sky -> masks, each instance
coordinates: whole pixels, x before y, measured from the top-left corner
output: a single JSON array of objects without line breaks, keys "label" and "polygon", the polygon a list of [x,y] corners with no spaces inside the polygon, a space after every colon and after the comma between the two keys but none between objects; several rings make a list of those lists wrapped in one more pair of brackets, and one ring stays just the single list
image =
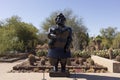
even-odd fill
[{"label": "sky", "polygon": [[65,9],[71,9],[73,12],[73,14],[78,16],[78,18],[83,18],[83,22],[86,27],[88,28],[88,32],[90,36],[95,36],[100,34],[100,29],[104,28],[108,28],[109,26],[118,28],[117,29],[117,31],[120,31],[120,0],[0,0],[0,21],[7,19],[5,18],[10,18],[11,16],[16,15],[20,17],[21,17],[22,21],[29,23],[31,23],[41,31],[41,26],[42,24],[45,20],[48,17],[54,12],[59,10],[61,11]]}]

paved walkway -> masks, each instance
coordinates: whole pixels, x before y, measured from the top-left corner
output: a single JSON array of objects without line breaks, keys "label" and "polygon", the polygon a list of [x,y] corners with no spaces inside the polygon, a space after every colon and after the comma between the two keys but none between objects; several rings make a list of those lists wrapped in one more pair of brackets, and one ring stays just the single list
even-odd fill
[{"label": "paved walkway", "polygon": [[25,61],[26,60],[27,60],[26,58],[25,60],[21,60],[11,63],[10,63],[2,62],[4,63],[0,62],[0,73],[6,73],[11,70],[12,70],[12,67]]},{"label": "paved walkway", "polygon": [[45,73],[45,76],[44,74],[45,77],[43,77],[43,73],[6,73],[11,70],[13,66],[19,64],[25,60],[20,60],[22,61],[18,61],[13,63],[0,63],[0,80],[75,80],[75,76],[77,80],[120,80],[120,73],[81,73],[74,75],[76,74],[71,74],[69,78],[67,77],[61,77],[63,78],[57,77],[49,77],[49,73]]}]

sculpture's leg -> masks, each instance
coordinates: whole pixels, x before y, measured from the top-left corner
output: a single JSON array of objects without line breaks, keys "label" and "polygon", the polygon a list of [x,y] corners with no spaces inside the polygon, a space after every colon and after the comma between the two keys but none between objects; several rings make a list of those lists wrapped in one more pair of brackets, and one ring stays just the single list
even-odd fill
[{"label": "sculpture's leg", "polygon": [[59,60],[54,58],[48,58],[51,60],[49,60],[51,65],[53,66],[53,69],[56,73],[58,70],[58,64]]},{"label": "sculpture's leg", "polygon": [[66,66],[67,58],[63,59],[60,60],[61,66],[61,72],[65,72],[66,70]]},{"label": "sculpture's leg", "polygon": [[58,66],[53,66],[53,69],[56,73],[58,70]]}]

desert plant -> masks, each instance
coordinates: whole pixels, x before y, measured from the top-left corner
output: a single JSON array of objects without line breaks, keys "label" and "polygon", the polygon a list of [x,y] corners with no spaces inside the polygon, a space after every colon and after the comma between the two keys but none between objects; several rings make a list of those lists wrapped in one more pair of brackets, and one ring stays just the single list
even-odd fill
[{"label": "desert plant", "polygon": [[42,57],[41,58],[41,65],[45,65],[46,60],[44,56]]},{"label": "desert plant", "polygon": [[113,58],[114,58],[119,55],[120,55],[120,49],[114,49],[113,52]]},{"label": "desert plant", "polygon": [[83,51],[80,53],[78,54],[83,58],[89,58],[91,55],[92,54],[88,51]]},{"label": "desert plant", "polygon": [[78,50],[74,52],[73,52],[72,56],[75,57],[89,58],[91,55],[91,53],[87,51],[82,51]]},{"label": "desert plant", "polygon": [[39,68],[34,68],[33,71],[35,72],[39,72]]},{"label": "desert plant", "polygon": [[94,73],[95,72],[94,67],[93,69],[92,67],[85,72],[89,73],[91,72]]},{"label": "desert plant", "polygon": [[108,51],[109,57],[109,59],[112,59],[113,57],[113,49],[111,47]]},{"label": "desert plant", "polygon": [[106,58],[109,58],[109,54],[107,54],[108,50],[101,50],[94,52],[95,55]]},{"label": "desert plant", "polygon": [[29,54],[28,59],[30,65],[34,65],[34,64],[36,61],[35,56],[33,54]]},{"label": "desert plant", "polygon": [[48,52],[46,51],[48,50],[40,50],[36,52],[36,55],[40,57],[42,56],[46,56]]},{"label": "desert plant", "polygon": [[90,58],[89,57],[86,61],[88,64],[93,65],[94,65],[94,61]]},{"label": "desert plant", "polygon": [[107,71],[105,69],[101,69],[100,72],[101,73],[105,73]]},{"label": "desert plant", "polygon": [[115,60],[120,62],[120,55],[119,55],[117,56],[116,56]]},{"label": "desert plant", "polygon": [[83,65],[84,60],[81,58],[76,58],[75,61],[75,63],[79,65],[79,64],[82,65]]},{"label": "desert plant", "polygon": [[79,53],[82,51],[78,50],[73,52],[72,52],[71,56],[72,54],[72,57],[80,57]]},{"label": "desert plant", "polygon": [[78,58],[75,60],[75,64],[80,64],[79,58]]}]

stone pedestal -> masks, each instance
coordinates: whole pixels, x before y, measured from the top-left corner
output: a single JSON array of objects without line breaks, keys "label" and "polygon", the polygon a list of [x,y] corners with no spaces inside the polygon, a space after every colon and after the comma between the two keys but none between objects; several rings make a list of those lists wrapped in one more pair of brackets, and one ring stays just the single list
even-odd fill
[{"label": "stone pedestal", "polygon": [[69,71],[67,69],[66,72],[61,72],[60,70],[56,72],[55,73],[52,69],[49,73],[49,76],[52,77],[69,77],[70,75]]}]

